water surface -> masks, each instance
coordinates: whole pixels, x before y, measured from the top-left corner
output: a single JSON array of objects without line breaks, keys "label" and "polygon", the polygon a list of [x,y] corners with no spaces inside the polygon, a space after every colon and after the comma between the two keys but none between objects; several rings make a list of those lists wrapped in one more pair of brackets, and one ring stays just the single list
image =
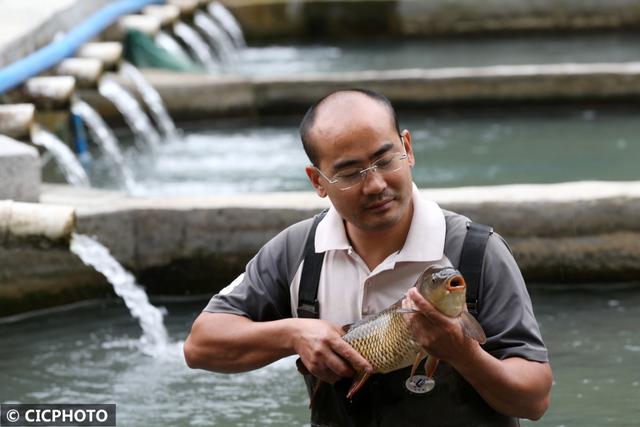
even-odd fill
[{"label": "water surface", "polygon": [[[638,180],[640,176],[637,161],[640,157],[640,124],[637,108],[592,108],[522,107],[509,110],[484,108],[400,114],[400,125],[410,130],[417,163],[413,171],[415,182],[422,188],[523,183],[549,183],[584,180]],[[186,128],[184,138],[165,141],[155,150],[139,151],[129,141],[125,155],[128,168],[133,170],[138,184],[135,194],[160,196],[181,195],[207,195],[240,192],[311,190],[304,169],[308,162],[300,143],[297,131],[297,119],[274,119],[267,123],[217,122]],[[90,174],[94,186],[111,188],[118,187],[120,181],[108,175],[110,164],[100,161],[99,154]]]},{"label": "water surface", "polygon": [[[303,383],[290,358],[247,374],[225,375],[189,370],[181,357],[181,343],[185,338],[193,319],[207,302],[155,303],[167,307],[166,323],[173,345],[164,357],[155,359],[144,355],[136,348],[136,340],[141,334],[139,326],[120,302],[105,302],[8,324],[0,324],[0,401],[30,403],[116,403],[119,425],[146,427],[150,425],[195,426],[284,426],[305,425],[308,421],[308,404]],[[636,326],[640,313],[640,288],[607,284],[570,291],[536,287],[533,293],[534,306],[551,359],[555,377],[551,408],[539,423],[524,422],[522,425],[599,427],[604,426],[636,426],[640,411],[640,329]]]},{"label": "water surface", "polygon": [[572,34],[527,35],[439,38],[415,40],[393,41],[384,40],[359,42],[345,42],[338,44],[294,45],[251,47],[239,52],[234,62],[214,72],[252,76],[270,76],[317,72],[332,72],[403,69],[535,64],[568,63],[627,62],[640,59],[637,47],[640,43],[640,33],[574,33]]}]

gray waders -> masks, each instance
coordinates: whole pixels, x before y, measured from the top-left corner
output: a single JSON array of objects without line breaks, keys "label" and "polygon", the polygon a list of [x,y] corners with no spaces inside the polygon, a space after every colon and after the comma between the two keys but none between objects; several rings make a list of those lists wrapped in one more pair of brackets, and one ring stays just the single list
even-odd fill
[{"label": "gray waders", "polygon": [[[347,377],[333,385],[322,384],[315,394],[311,417],[311,426],[390,426],[394,427],[427,426],[450,427],[459,426],[519,426],[519,420],[496,413],[460,375],[446,363],[441,361],[434,375],[436,387],[426,394],[415,394],[405,388],[405,381],[410,375],[411,366],[386,374],[373,374],[350,402],[345,397],[353,380]],[[467,233],[462,247],[458,269],[463,275],[467,284],[467,304],[469,312],[477,318],[482,266],[487,240],[493,232],[492,228],[479,224],[468,222]],[[316,227],[327,211],[315,217],[304,247],[304,261],[300,285],[297,315],[303,318],[319,318],[319,305],[317,298],[319,279],[325,253],[315,253],[314,242]],[[310,396],[317,380],[307,373],[304,378]]]}]

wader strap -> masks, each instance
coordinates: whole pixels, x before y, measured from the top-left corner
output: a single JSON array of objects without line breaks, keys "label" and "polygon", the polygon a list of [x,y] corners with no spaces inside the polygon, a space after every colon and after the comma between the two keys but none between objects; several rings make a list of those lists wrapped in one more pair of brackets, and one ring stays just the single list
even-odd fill
[{"label": "wader strap", "polygon": [[315,217],[307,238],[304,249],[304,262],[300,282],[297,313],[299,318],[319,318],[319,304],[317,298],[318,287],[324,256],[324,252],[320,253],[315,253],[315,236],[317,227],[319,223],[324,217],[327,211],[325,210]]},{"label": "wader strap", "polygon": [[458,269],[462,274],[466,282],[467,302],[467,307],[469,311],[474,317],[478,316],[479,309],[478,304],[479,288],[480,290],[482,268],[487,241],[493,232],[493,228],[488,226],[468,221],[467,224],[467,231],[462,248]]}]

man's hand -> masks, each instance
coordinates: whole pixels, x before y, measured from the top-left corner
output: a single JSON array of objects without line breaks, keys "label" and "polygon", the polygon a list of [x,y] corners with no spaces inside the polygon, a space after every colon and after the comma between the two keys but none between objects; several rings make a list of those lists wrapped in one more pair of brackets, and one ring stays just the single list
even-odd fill
[{"label": "man's hand", "polygon": [[551,385],[553,378],[549,364],[527,360],[518,356],[500,360],[485,352],[478,343],[464,334],[461,324],[455,319],[450,318],[441,313],[419,294],[413,287],[407,294],[408,298],[403,301],[403,307],[417,309],[418,313],[405,315],[414,338],[430,355],[447,362],[463,376],[485,400],[489,405],[499,412],[510,416],[535,420],[540,418],[548,408]]},{"label": "man's hand", "polygon": [[355,373],[353,367],[359,370],[372,371],[372,365],[346,342],[342,338],[343,332],[341,328],[326,321],[313,319],[296,319],[296,332],[293,337],[294,352],[298,353],[307,370],[313,375],[323,381],[332,384],[344,377],[352,377]]},{"label": "man's hand", "polygon": [[407,292],[407,297],[403,302],[403,306],[418,309],[418,313],[404,315],[414,338],[429,354],[436,358],[449,362],[463,354],[462,350],[473,344],[473,340],[465,335],[462,326],[458,320],[449,317],[439,311],[420,294],[414,287]]}]

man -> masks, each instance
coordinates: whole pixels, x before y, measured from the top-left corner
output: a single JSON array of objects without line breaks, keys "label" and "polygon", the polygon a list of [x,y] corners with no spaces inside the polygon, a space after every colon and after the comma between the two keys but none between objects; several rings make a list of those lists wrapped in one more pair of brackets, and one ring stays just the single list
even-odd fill
[{"label": "man", "polygon": [[[316,378],[328,383],[318,388],[312,411],[312,425],[435,425],[517,425],[517,418],[539,419],[548,406],[552,374],[523,280],[506,244],[495,234],[488,239],[483,266],[478,318],[488,337],[483,346],[465,336],[459,324],[439,312],[412,288],[419,274],[430,265],[457,265],[466,228],[466,218],[440,209],[434,202],[422,199],[412,180],[411,169],[415,162],[409,131],[399,131],[395,111],[387,99],[370,91],[350,90],[331,93],[309,109],[300,127],[303,144],[311,163],[305,170],[319,197],[329,197],[332,206],[318,225],[312,242],[316,253],[324,253],[317,293],[319,319],[297,317],[305,240],[311,227],[311,219],[294,225],[267,243],[235,281],[212,300],[195,322],[184,347],[188,366],[219,372],[239,372],[259,368],[283,357],[298,353],[307,370]],[[421,312],[405,316],[413,335],[429,354],[440,359],[434,391],[416,395],[405,389],[406,369],[384,375],[374,374],[350,402],[344,398],[355,369],[371,371],[371,365],[342,339],[341,326],[378,312],[406,295]]]}]

